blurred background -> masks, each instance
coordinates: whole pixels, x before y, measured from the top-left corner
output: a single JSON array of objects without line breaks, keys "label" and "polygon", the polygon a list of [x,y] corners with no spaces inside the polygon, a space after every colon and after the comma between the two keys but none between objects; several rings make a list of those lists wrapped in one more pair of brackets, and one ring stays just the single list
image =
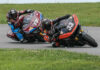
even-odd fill
[{"label": "blurred background", "polygon": [[17,10],[33,9],[36,10],[41,11],[39,12],[43,13],[44,17],[51,19],[54,19],[58,17],[63,16],[67,14],[76,14],[78,17],[81,24],[85,26],[100,26],[100,20],[99,22],[100,18],[100,0],[0,0],[0,24],[7,24],[6,19],[6,15],[9,10],[13,8]]},{"label": "blurred background", "polygon": [[10,3],[11,5],[11,3],[18,4],[31,3],[75,3],[88,2],[100,2],[100,0],[0,0],[0,3],[5,4],[5,3],[8,4]]}]

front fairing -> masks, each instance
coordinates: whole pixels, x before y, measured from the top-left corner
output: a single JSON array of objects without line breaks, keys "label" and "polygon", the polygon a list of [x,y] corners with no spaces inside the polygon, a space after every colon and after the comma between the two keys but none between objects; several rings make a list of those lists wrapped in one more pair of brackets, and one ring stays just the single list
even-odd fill
[{"label": "front fairing", "polygon": [[59,32],[64,32],[60,34],[64,34],[72,31],[75,25],[74,18],[71,16],[70,18],[66,19],[60,21],[58,26],[55,28],[58,29],[61,31]]},{"label": "front fairing", "polygon": [[23,26],[23,31],[27,32],[28,33],[35,31],[39,26],[40,26],[42,17],[41,17],[40,13],[36,11],[36,12],[30,14],[25,17],[23,21],[24,25]]},{"label": "front fairing", "polygon": [[61,23],[59,24],[60,30],[60,34],[59,39],[62,39],[70,37],[74,32],[76,29],[79,23],[78,19],[76,15],[73,15],[67,19],[65,19],[59,22]]}]

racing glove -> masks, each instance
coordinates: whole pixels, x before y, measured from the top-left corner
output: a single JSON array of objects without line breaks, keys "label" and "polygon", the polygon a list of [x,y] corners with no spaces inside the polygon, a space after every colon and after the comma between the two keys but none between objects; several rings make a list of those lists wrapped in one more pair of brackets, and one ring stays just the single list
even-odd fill
[{"label": "racing glove", "polygon": [[33,10],[30,9],[26,10],[26,13],[31,13],[35,11]]}]

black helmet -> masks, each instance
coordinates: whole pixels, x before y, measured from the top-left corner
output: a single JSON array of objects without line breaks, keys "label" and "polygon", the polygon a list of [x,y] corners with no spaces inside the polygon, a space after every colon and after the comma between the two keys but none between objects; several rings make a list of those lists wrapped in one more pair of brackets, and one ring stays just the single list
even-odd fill
[{"label": "black helmet", "polygon": [[52,29],[51,28],[51,20],[47,19],[43,19],[42,24],[42,28],[48,30]]},{"label": "black helmet", "polygon": [[12,19],[16,20],[17,16],[17,11],[15,9],[11,9],[9,12],[9,18]]}]

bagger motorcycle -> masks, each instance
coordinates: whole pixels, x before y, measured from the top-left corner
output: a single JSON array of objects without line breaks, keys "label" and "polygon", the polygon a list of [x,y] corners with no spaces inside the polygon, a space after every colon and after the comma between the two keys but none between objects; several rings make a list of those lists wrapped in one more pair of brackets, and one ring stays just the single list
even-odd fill
[{"label": "bagger motorcycle", "polygon": [[[61,20],[59,23],[54,24],[52,30],[54,28],[53,32],[54,30],[55,32],[52,38],[53,40],[57,35],[55,34],[59,34],[58,39],[58,41],[60,45],[69,46],[69,47],[72,46],[85,46],[83,45],[87,44],[93,47],[97,47],[99,45],[97,43],[92,37],[82,30],[82,29],[77,16],[74,14],[73,15],[66,19]],[[54,47],[57,47],[56,43],[54,41],[52,46]]]},{"label": "bagger motorcycle", "polygon": [[[29,42],[34,42],[32,41],[38,40],[40,42],[44,42],[43,36],[41,32],[38,28],[40,26],[41,22],[42,18],[43,20],[41,13],[37,11],[34,11],[36,12],[26,15],[25,16],[23,20],[22,31],[23,31],[22,34],[24,31],[24,35],[23,33],[25,40],[27,40]],[[7,38],[8,37],[14,40],[19,41],[16,35],[10,30],[7,34]]]}]

